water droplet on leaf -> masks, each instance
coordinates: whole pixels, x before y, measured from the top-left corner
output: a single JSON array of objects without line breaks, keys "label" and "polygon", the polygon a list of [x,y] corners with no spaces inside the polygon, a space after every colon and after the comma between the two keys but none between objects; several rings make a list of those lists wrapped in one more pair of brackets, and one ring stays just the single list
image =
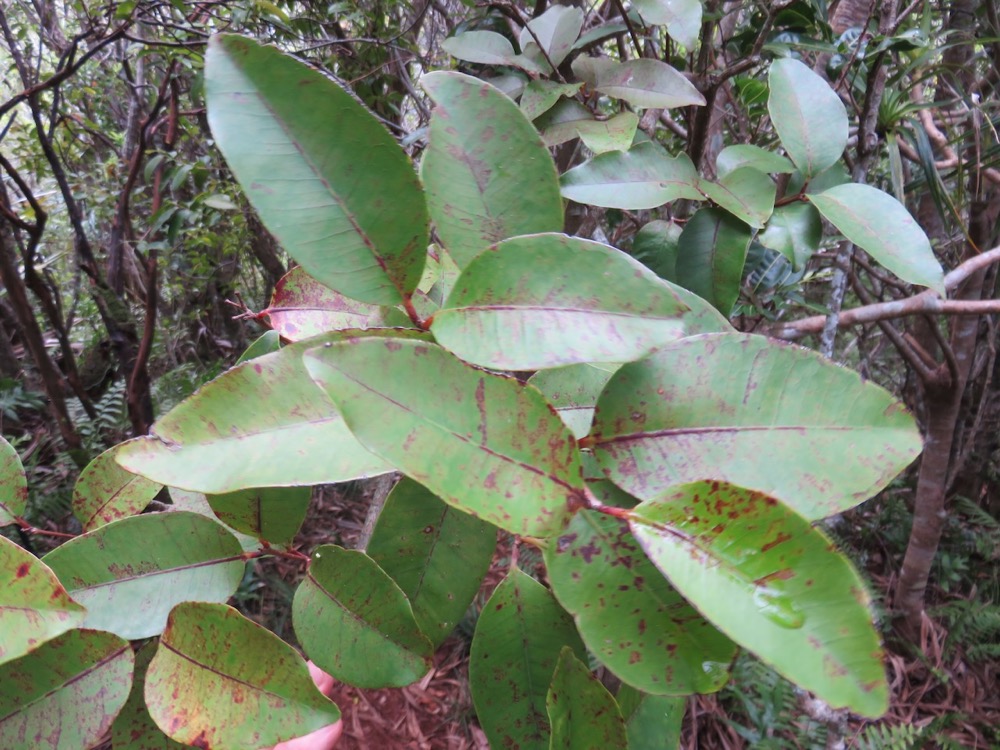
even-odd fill
[{"label": "water droplet on leaf", "polygon": [[797,629],[803,627],[805,620],[805,616],[797,607],[789,595],[775,589],[766,587],[758,587],[754,594],[754,603],[765,617],[781,627],[792,629]]}]

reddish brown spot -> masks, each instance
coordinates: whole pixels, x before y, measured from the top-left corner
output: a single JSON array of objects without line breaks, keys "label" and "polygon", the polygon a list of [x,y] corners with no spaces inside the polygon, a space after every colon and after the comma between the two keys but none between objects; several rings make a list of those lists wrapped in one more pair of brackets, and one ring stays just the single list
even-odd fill
[{"label": "reddish brown spot", "polygon": [[256,373],[261,374],[263,370],[262,366],[258,363],[254,364],[254,369]]},{"label": "reddish brown spot", "polygon": [[779,545],[792,539],[792,535],[784,532],[779,532],[773,540],[761,546],[761,552],[766,552]]},{"label": "reddish brown spot", "polygon": [[636,651],[631,651],[629,658],[629,663],[634,664],[640,661],[641,657],[640,653]]},{"label": "reddish brown spot", "polygon": [[30,570],[30,563],[24,562],[18,566],[16,573],[16,577],[20,579],[26,577]]}]

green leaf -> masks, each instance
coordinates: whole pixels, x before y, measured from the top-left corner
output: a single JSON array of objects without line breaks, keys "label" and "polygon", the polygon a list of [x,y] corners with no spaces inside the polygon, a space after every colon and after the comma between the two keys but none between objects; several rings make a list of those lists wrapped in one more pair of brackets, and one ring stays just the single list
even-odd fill
[{"label": "green leaf", "polygon": [[589,433],[593,415],[599,394],[618,365],[597,366],[587,363],[582,363],[563,367],[541,370],[531,377],[528,382],[539,390],[578,439]]},{"label": "green leaf", "polygon": [[556,233],[513,238],[487,249],[468,265],[442,309],[435,315],[431,331],[440,344],[468,362],[493,369],[530,370],[583,362],[615,362],[640,358],[652,350],[684,335],[680,317],[685,309],[668,287],[653,273],[621,251],[599,243]]},{"label": "green leaf", "polygon": [[132,649],[127,642],[109,633],[85,630],[71,630],[49,641],[27,656],[0,666],[0,747],[13,750],[21,748],[64,750],[77,750],[98,745],[127,699],[132,677],[134,659]]},{"label": "green leaf", "polygon": [[392,307],[369,304],[346,297],[315,280],[301,266],[293,269],[280,280],[276,286],[269,307],[258,314],[267,316],[273,329],[288,341],[300,341],[330,331],[349,329],[363,329],[383,327],[413,327],[408,317],[400,311]]},{"label": "green leaf", "polygon": [[927,236],[903,205],[887,193],[867,185],[848,183],[809,196],[810,201],[828,221],[853,243],[867,251],[874,259],[905,281],[930,288],[943,297],[947,295],[943,279],[943,271],[934,254]]},{"label": "green leaf", "polygon": [[784,58],[771,63],[768,80],[769,86],[768,110],[783,147],[797,167],[808,177],[813,177],[837,162],[845,149],[848,137],[848,120],[846,110],[840,99],[827,82],[803,63],[791,58]]},{"label": "green leaf", "polygon": [[672,281],[676,280],[676,263],[679,238],[683,227],[670,221],[653,220],[644,225],[634,236],[630,254],[663,279]]},{"label": "green leaf", "polygon": [[270,747],[277,743],[311,733],[340,719],[340,710],[317,690],[302,657],[281,639],[226,605],[189,602],[174,607],[146,675],[144,698],[153,721],[168,736],[185,745],[222,750],[243,750]]},{"label": "green leaf", "polygon": [[456,35],[443,41],[440,47],[447,53],[459,59],[474,63],[488,65],[514,65],[517,54],[511,42],[501,34],[490,31],[467,31]]},{"label": "green leaf", "polygon": [[629,748],[624,719],[614,698],[581,660],[577,658],[569,647],[563,647],[547,694],[546,705],[552,733],[550,750],[625,750]]},{"label": "green leaf", "polygon": [[[544,13],[530,20],[520,32],[519,43],[523,54],[538,63],[542,70],[554,72],[548,62],[558,67],[569,54],[581,31],[584,21],[584,12],[576,7],[561,5],[551,5]],[[539,46],[545,51],[548,60],[540,53]]]},{"label": "green leaf", "polygon": [[540,134],[545,146],[551,148],[579,137],[579,128],[593,121],[594,117],[591,111],[576,100],[568,99],[561,99],[551,109],[535,120],[534,124]]},{"label": "green leaf", "polygon": [[26,476],[19,455],[6,439],[0,436],[0,527],[14,523],[16,517],[23,515],[27,506],[28,494]]},{"label": "green leaf", "polygon": [[[362,447],[352,435],[331,400],[317,390],[302,361],[303,352],[321,342],[345,340],[357,334],[339,332],[294,344],[237,366],[207,384],[154,424],[149,437],[134,440],[122,446],[116,459],[126,469],[171,486],[214,494],[255,487],[324,484],[389,472],[391,467]],[[423,336],[419,332],[389,331],[367,331],[365,336]]]},{"label": "green leaf", "polygon": [[427,241],[427,211],[413,167],[391,136],[353,96],[325,76],[275,49],[232,34],[211,37],[206,55],[205,83],[209,122],[216,142],[247,196],[269,230],[311,276],[344,295],[372,304],[395,304],[412,292],[420,278]]},{"label": "green leaf", "polygon": [[549,750],[550,732],[546,709],[547,692],[562,648],[569,645],[579,658],[586,658],[586,652],[568,614],[561,609],[547,589],[519,569],[513,568],[495,590],[480,614],[472,644],[469,666],[469,681],[479,721],[493,748],[509,747],[524,750]]},{"label": "green leaf", "polygon": [[793,682],[815,693],[834,708],[846,707],[872,719],[883,714],[888,707],[888,688],[879,640],[872,623],[867,592],[858,575],[845,558],[832,549],[830,541],[803,518],[768,495],[717,482],[698,482],[673,488],[663,496],[635,507],[628,525],[651,560],[696,607],[738,644],[747,648]]},{"label": "green leaf", "polygon": [[744,264],[752,236],[750,228],[744,223],[723,210],[716,208],[704,208],[697,211],[685,226],[679,239],[678,256],[676,267],[677,282],[710,303],[728,318],[738,297]]},{"label": "green leaf", "polygon": [[163,486],[121,468],[115,461],[120,446],[116,446],[99,455],[82,471],[74,487],[72,501],[73,513],[80,521],[85,531],[90,531],[112,521],[138,514],[153,500]]},{"label": "green leaf", "polygon": [[766,174],[752,167],[742,167],[726,174],[716,183],[701,180],[698,187],[708,198],[743,222],[755,228],[762,228],[773,212],[776,187],[774,181]]},{"label": "green leaf", "polygon": [[401,687],[419,680],[431,667],[432,644],[420,630],[406,596],[396,583],[365,553],[325,544],[314,552],[307,576],[296,591],[292,612],[296,636],[308,656],[322,669],[341,681],[363,688]]},{"label": "green leaf", "polygon": [[761,244],[782,254],[791,262],[795,270],[800,270],[817,249],[822,240],[822,225],[820,215],[812,205],[802,202],[797,202],[775,208],[764,232],[760,233],[757,238]]},{"label": "green leaf", "polygon": [[715,692],[727,682],[728,666],[737,652],[733,643],[714,628],[679,595],[648,560],[624,522],[589,510],[578,511],[563,535],[545,549],[545,561],[554,595],[574,617],[581,636],[592,654],[624,682],[648,693],[678,695]]},{"label": "green leaf", "polygon": [[246,361],[280,350],[281,346],[281,337],[276,331],[268,330],[250,344],[240,357],[235,364],[240,364]]},{"label": "green leaf", "polygon": [[306,516],[311,496],[311,487],[271,487],[239,490],[232,493],[208,496],[207,500],[215,514],[228,526],[240,532],[278,546],[290,544],[294,538]]},{"label": "green leaf", "polygon": [[108,631],[131,640],[149,637],[161,633],[173,605],[185,601],[225,601],[236,591],[243,576],[245,564],[239,542],[220,525],[195,513],[174,511],[136,516],[120,520],[68,541],[45,556],[44,561],[61,580],[71,595],[88,609],[84,626]]},{"label": "green leaf", "polygon": [[[0,664],[16,659],[36,649],[46,642],[81,624],[86,616],[85,609],[71,598],[50,568],[21,547],[0,535],[0,570],[3,574],[0,587]],[[0,710],[0,717],[6,715]]]},{"label": "green leaf", "polygon": [[718,175],[722,177],[743,167],[752,167],[760,172],[769,173],[791,173],[795,171],[795,166],[786,157],[753,145],[739,144],[725,147],[717,156],[716,165]]},{"label": "green leaf", "polygon": [[671,66],[658,60],[645,58],[619,63],[606,58],[580,57],[573,61],[573,70],[579,78],[590,83],[597,90],[610,96],[621,99],[636,107],[645,108],[674,108],[686,106],[703,106],[706,102],[704,97],[687,78]]},{"label": "green leaf", "polygon": [[648,142],[639,144],[626,152],[615,151],[602,154],[566,172],[561,179],[563,197],[579,203],[610,208],[631,209],[651,209],[677,199],[702,200],[703,196],[698,189],[699,181],[697,173],[689,157],[683,152],[672,158],[658,145]]},{"label": "green leaf", "polygon": [[888,392],[810,351],[746,334],[716,334],[688,338],[663,349],[643,361],[626,365],[613,376],[599,399],[593,432],[594,453],[607,477],[640,499],[656,499],[672,485],[703,479],[723,480],[775,496],[811,521],[844,511],[880,491],[921,452],[921,439],[912,416]]},{"label": "green leaf", "polygon": [[629,750],[679,750],[686,698],[681,696],[660,696],[644,694],[627,685],[622,685],[617,694],[616,698],[626,722]]},{"label": "green leaf", "polygon": [[435,345],[399,340],[364,339],[311,350],[305,355],[306,367],[320,386],[335,400],[346,422],[362,444],[423,485],[447,503],[514,533],[544,537],[557,532],[567,519],[570,506],[583,500],[580,458],[575,439],[535,389],[465,364]]},{"label": "green leaf", "polygon": [[665,25],[670,36],[689,51],[696,47],[702,19],[702,8],[700,0],[635,0],[633,6],[647,23],[659,25]]},{"label": "green leaf", "polygon": [[259,552],[264,547],[258,538],[249,536],[226,525],[215,512],[209,502],[208,497],[202,493],[188,491],[177,488],[168,488],[172,507],[174,511],[184,511],[197,514],[220,526],[237,539],[244,552]]},{"label": "green leaf", "polygon": [[144,691],[146,671],[156,649],[156,643],[150,640],[136,652],[134,674],[132,687],[127,701],[115,720],[111,732],[111,741],[113,750],[185,750],[188,746],[176,742],[165,735],[155,724],[150,716],[144,700]]},{"label": "green leaf", "polygon": [[519,103],[519,108],[527,119],[533,120],[548,111],[563,97],[573,97],[581,87],[581,83],[571,84],[561,84],[541,79],[530,81],[525,87]]},{"label": "green leaf", "polygon": [[627,151],[633,142],[639,121],[638,116],[631,112],[622,112],[608,119],[583,121],[577,124],[577,131],[586,146],[596,154],[612,151]]},{"label": "green leaf", "polygon": [[457,264],[463,267],[489,245],[508,237],[539,232],[560,231],[563,223],[562,208],[555,166],[535,129],[513,102],[492,86],[460,73],[438,71],[424,75],[421,84],[436,104],[431,120],[428,147],[424,153],[421,174],[427,193],[428,205],[438,233]]},{"label": "green leaf", "polygon": [[435,648],[445,640],[465,614],[490,566],[496,542],[496,529],[466,513],[450,507],[417,482],[405,477],[390,491],[365,551],[397,584],[409,600],[417,624]]}]

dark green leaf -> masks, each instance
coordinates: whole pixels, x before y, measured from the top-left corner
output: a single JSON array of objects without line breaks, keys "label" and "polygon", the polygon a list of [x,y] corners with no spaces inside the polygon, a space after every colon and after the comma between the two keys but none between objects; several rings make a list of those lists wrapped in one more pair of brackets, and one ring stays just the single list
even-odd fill
[{"label": "dark green leaf", "polygon": [[14,523],[15,517],[20,516],[24,513],[28,498],[27,482],[24,470],[18,453],[4,438],[0,437],[0,527]]},{"label": "dark green leaf", "polygon": [[547,695],[546,705],[552,733],[550,750],[628,750],[628,742],[624,720],[615,699],[590,671],[585,663],[579,660],[568,646],[562,649]]},{"label": "dark green leaf", "polygon": [[228,526],[240,532],[278,546],[290,544],[306,516],[311,496],[311,487],[271,487],[239,490],[232,493],[208,496],[207,500],[215,514]]},{"label": "dark green leaf", "polygon": [[725,211],[717,208],[702,208],[687,223],[679,239],[678,257],[676,266],[677,282],[713,305],[726,317],[730,315],[739,293],[743,269],[752,234],[748,226]]},{"label": "dark green leaf", "polygon": [[809,203],[797,202],[775,208],[764,232],[758,235],[758,239],[762,245],[779,252],[791,262],[795,270],[801,269],[812,255],[817,250],[822,239],[822,225],[819,213]]},{"label": "dark green leaf", "polygon": [[702,180],[698,187],[708,198],[740,220],[755,228],[762,228],[773,211],[776,188],[774,181],[766,174],[753,167],[742,167],[722,176],[717,184]]},{"label": "dark green leaf", "polygon": [[155,724],[150,716],[145,704],[144,691],[146,671],[156,649],[156,641],[150,641],[136,652],[133,684],[127,701],[112,725],[111,741],[113,750],[184,750],[189,746],[180,744],[166,736]]}]

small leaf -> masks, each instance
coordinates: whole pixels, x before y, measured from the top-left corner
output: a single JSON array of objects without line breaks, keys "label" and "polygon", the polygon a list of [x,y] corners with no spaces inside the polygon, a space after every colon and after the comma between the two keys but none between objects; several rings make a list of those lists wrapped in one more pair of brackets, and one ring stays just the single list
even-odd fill
[{"label": "small leaf", "polygon": [[612,151],[627,151],[632,145],[639,121],[638,116],[631,112],[623,112],[604,120],[591,120],[578,123],[577,131],[586,146],[596,154]]},{"label": "small leaf", "polygon": [[635,359],[684,334],[680,318],[685,308],[658,277],[629,256],[607,245],[559,234],[542,234],[509,239],[486,250],[467,266],[444,306],[435,316],[431,330],[439,343],[467,362],[494,369],[531,370],[582,362],[615,362]]},{"label": "small leaf", "polygon": [[392,307],[368,304],[347,297],[314,280],[301,266],[293,269],[280,280],[276,286],[269,307],[259,314],[267,316],[273,329],[288,341],[300,341],[330,331],[349,329],[363,329],[383,327],[412,327],[410,320],[400,311]]},{"label": "small leaf", "polygon": [[519,108],[528,120],[533,120],[548,111],[563,97],[573,97],[583,84],[561,84],[541,79],[530,81],[525,87],[520,99]]},{"label": "small leaf", "polygon": [[94,747],[99,744],[127,699],[132,677],[134,659],[132,649],[127,642],[109,633],[86,630],[72,630],[46,643],[27,656],[0,666],[0,747],[10,750],[52,748],[56,750],[75,750]]},{"label": "small leaf", "polygon": [[635,507],[628,525],[651,560],[698,609],[729,636],[797,684],[814,692],[834,708],[848,707],[858,713],[876,719],[888,708],[888,687],[878,637],[872,624],[868,596],[858,575],[844,557],[831,549],[830,541],[804,519],[769,496],[720,482],[698,482],[673,488],[665,495]]},{"label": "small leaf", "polygon": [[644,225],[634,236],[630,254],[665,280],[676,281],[676,263],[679,239],[683,227],[670,221],[654,220]]},{"label": "small leaf", "polygon": [[890,195],[868,185],[849,183],[827,189],[821,193],[810,195],[809,199],[822,215],[852,242],[865,250],[877,261],[905,281],[928,287],[943,297],[947,295],[943,278],[943,271],[934,254],[927,236],[903,205]]},{"label": "small leaf", "polygon": [[579,658],[586,658],[586,652],[568,614],[562,610],[548,591],[524,572],[515,567],[497,587],[483,609],[476,626],[469,663],[469,681],[479,721],[493,748],[509,747],[524,750],[549,750],[550,732],[546,709],[547,691],[562,648],[568,645]]},{"label": "small leaf", "polygon": [[207,500],[215,514],[228,526],[238,531],[266,542],[273,546],[290,545],[306,516],[311,496],[311,487],[271,487],[239,490],[232,493],[208,496]]},{"label": "small leaf", "polygon": [[619,63],[606,58],[577,58],[573,64],[573,70],[580,78],[593,81],[592,86],[601,92],[623,100],[634,106],[644,108],[675,108],[685,106],[703,106],[706,102],[704,97],[687,78],[671,66],[658,60],[645,58]]},{"label": "small leaf", "polygon": [[469,76],[452,72],[438,71],[424,75],[420,82],[436,104],[431,120],[428,149],[424,152],[421,174],[427,193],[428,205],[438,233],[457,264],[463,268],[480,252],[493,243],[512,236],[563,229],[562,208],[555,165],[534,128],[513,102],[493,87]]},{"label": "small leaf", "polygon": [[112,725],[111,740],[113,750],[185,750],[188,746],[176,742],[165,735],[154,723],[147,710],[144,698],[144,691],[146,671],[156,649],[156,641],[149,641],[136,652],[133,684],[127,701]]},{"label": "small leaf", "polygon": [[496,538],[496,529],[466,513],[450,507],[417,482],[403,477],[389,493],[365,551],[397,584],[409,600],[417,623],[435,648],[439,646],[461,620],[479,589],[493,556]]},{"label": "small leaf", "polygon": [[686,224],[680,236],[676,268],[677,282],[715,306],[727,319],[738,297],[744,264],[752,236],[750,228],[744,223],[719,208],[702,208]]},{"label": "small leaf", "polygon": [[629,750],[678,750],[680,746],[682,726],[686,703],[686,696],[661,696],[644,694],[627,685],[622,685],[615,697],[626,722]]},{"label": "small leaf", "polygon": [[670,36],[689,51],[693,49],[697,43],[702,19],[702,8],[700,0],[635,0],[633,6],[647,23],[659,25],[665,25]]},{"label": "small leaf", "polygon": [[27,506],[28,494],[26,476],[19,455],[6,439],[0,436],[0,527],[14,523],[16,517],[23,515]]},{"label": "small leaf", "polygon": [[534,536],[551,536],[565,523],[571,505],[583,500],[580,458],[575,439],[536,390],[511,379],[470,367],[435,345],[397,340],[362,339],[312,350],[305,355],[306,366],[319,385],[334,399],[357,439],[446,502],[511,532]]},{"label": "small leaf", "polygon": [[569,99],[561,99],[551,109],[535,120],[534,124],[540,134],[544,145],[551,148],[579,137],[579,128],[594,120],[593,112],[575,100]]},{"label": "small leaf", "polygon": [[698,190],[699,181],[697,173],[689,157],[684,152],[671,159],[659,145],[647,142],[639,144],[626,152],[607,152],[567,171],[561,178],[562,196],[579,203],[610,208],[633,209],[651,209],[677,199],[702,200],[703,196]]},{"label": "small leaf", "polygon": [[778,251],[791,262],[794,270],[800,270],[818,248],[822,240],[822,225],[820,215],[812,205],[802,202],[797,202],[775,208],[764,232],[758,235],[759,242],[766,247]]},{"label": "small leaf", "polygon": [[[550,71],[551,67],[548,62],[558,67],[568,55],[579,35],[584,22],[584,12],[576,7],[561,5],[551,5],[544,13],[530,20],[520,33],[519,42],[523,53],[541,65],[543,70]],[[540,46],[545,51],[548,61],[538,52]]]},{"label": "small leaf", "polygon": [[265,354],[276,352],[281,349],[281,337],[276,331],[268,330],[250,344],[239,358],[235,364],[240,364],[244,362],[261,356]]},{"label": "small leaf", "polygon": [[[316,389],[302,362],[302,352],[321,343],[348,339],[358,332],[337,332],[291,345],[236,366],[197,391],[154,424],[149,437],[132,440],[121,447],[116,458],[124,468],[170,486],[214,494],[255,487],[310,485],[337,482],[384,473],[392,468],[365,449],[353,437],[333,403]],[[367,331],[365,336],[426,336],[418,331]]]},{"label": "small leaf", "polygon": [[638,362],[627,364],[615,373],[601,395],[593,429],[594,453],[606,476],[639,499],[657,499],[673,485],[703,479],[719,479],[775,496],[811,521],[843,511],[877,493],[919,454],[922,442],[912,416],[888,392],[806,349],[775,343],[763,337],[735,333],[697,336],[679,341]]},{"label": "small leaf", "polygon": [[443,41],[441,46],[444,51],[459,59],[474,63],[488,65],[513,65],[517,54],[509,40],[501,34],[490,31],[468,31],[456,35]]},{"label": "small leaf", "polygon": [[569,647],[563,647],[547,694],[546,705],[552,733],[550,750],[625,750],[629,748],[624,719],[618,706],[613,697],[582,661],[575,656]]},{"label": "small leaf", "polygon": [[144,696],[152,721],[169,737],[185,745],[223,750],[263,748],[316,731],[340,719],[340,710],[316,689],[305,661],[292,647],[227,605],[191,602],[178,605],[172,610],[155,656],[147,669]]},{"label": "small leaf", "polygon": [[71,540],[46,555],[44,560],[59,577],[71,595],[88,609],[84,626],[108,631],[131,640],[149,637],[162,631],[171,607],[182,601],[226,601],[236,590],[243,577],[245,563],[239,542],[221,526],[197,514],[177,511],[136,516],[117,521]]},{"label": "small leaf", "polygon": [[16,659],[31,652],[50,640],[81,624],[86,616],[86,610],[70,597],[52,570],[33,555],[0,535],[0,664]]},{"label": "small leaf", "polygon": [[72,501],[73,513],[80,521],[85,531],[90,531],[112,521],[139,514],[164,486],[121,468],[116,462],[119,445],[106,451],[93,460],[81,473],[74,487]]},{"label": "small leaf", "polygon": [[767,175],[752,167],[742,167],[726,174],[716,184],[702,180],[698,186],[708,198],[743,222],[755,228],[762,228],[773,212],[776,187],[774,181]]},{"label": "small leaf", "polygon": [[751,167],[765,173],[791,173],[795,171],[795,167],[790,160],[785,157],[757,146],[739,144],[725,147],[717,156],[716,165],[718,175],[722,177],[743,167]]},{"label": "small leaf", "polygon": [[589,433],[593,415],[599,394],[618,365],[597,366],[587,363],[582,363],[556,368],[540,370],[527,381],[541,392],[578,439]]},{"label": "small leaf", "polygon": [[296,636],[307,654],[319,667],[338,679],[354,686],[366,688],[400,687],[413,683],[425,674],[431,666],[432,645],[420,630],[406,596],[390,577],[365,553],[325,544],[315,551],[306,578],[297,589],[292,612]]},{"label": "small leaf", "polygon": [[840,99],[827,82],[803,63],[791,58],[783,58],[772,63],[768,77],[769,87],[768,110],[783,146],[795,165],[808,177],[815,176],[838,161],[846,147],[848,136],[848,120],[846,110]]},{"label": "small leaf", "polygon": [[649,693],[677,695],[718,691],[728,679],[728,666],[737,653],[734,644],[714,628],[679,595],[649,561],[622,521],[584,509],[576,514],[564,534],[546,548],[545,560],[553,591],[560,603],[573,615],[581,636],[594,656],[624,682]]},{"label": "small leaf", "polygon": [[209,124],[220,150],[264,223],[284,247],[314,278],[347,296],[372,304],[395,304],[412,292],[420,278],[428,236],[427,211],[417,178],[404,152],[376,119],[353,96],[325,76],[273,48],[232,34],[211,37],[206,55],[205,85]]}]

